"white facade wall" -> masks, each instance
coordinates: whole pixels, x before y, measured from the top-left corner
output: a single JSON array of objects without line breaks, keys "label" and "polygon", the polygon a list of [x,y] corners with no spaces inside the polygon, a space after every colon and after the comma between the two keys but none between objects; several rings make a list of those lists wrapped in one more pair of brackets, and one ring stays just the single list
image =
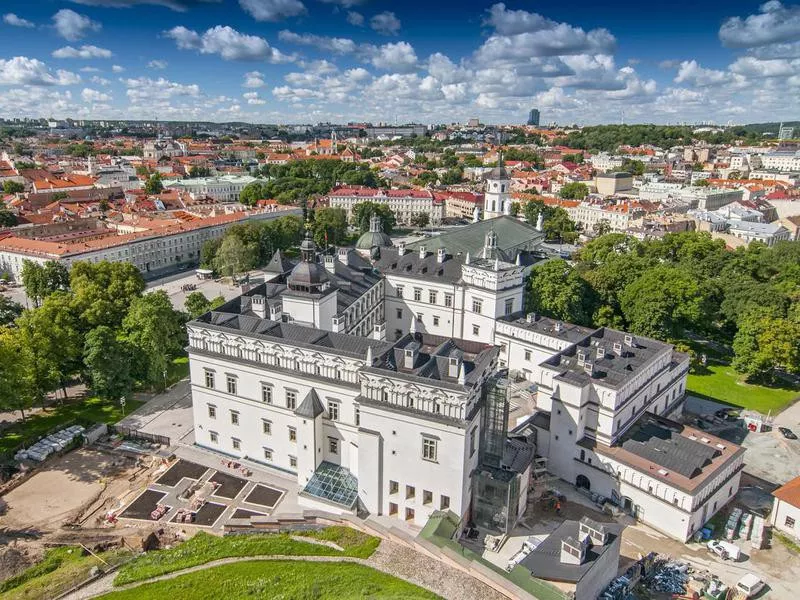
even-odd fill
[{"label": "white facade wall", "polygon": [[365,202],[372,202],[387,205],[393,212],[398,224],[411,225],[411,218],[419,213],[429,214],[431,224],[436,225],[440,224],[444,214],[444,204],[436,204],[432,194],[429,193],[422,197],[412,196],[400,196],[379,194],[375,196],[354,196],[328,195],[329,206],[333,208],[341,208],[346,211],[348,220],[352,219],[353,211],[356,205]]},{"label": "white facade wall", "polygon": [[796,539],[800,539],[800,508],[778,498],[774,498],[773,507],[770,517],[770,523],[774,528],[791,536]]}]

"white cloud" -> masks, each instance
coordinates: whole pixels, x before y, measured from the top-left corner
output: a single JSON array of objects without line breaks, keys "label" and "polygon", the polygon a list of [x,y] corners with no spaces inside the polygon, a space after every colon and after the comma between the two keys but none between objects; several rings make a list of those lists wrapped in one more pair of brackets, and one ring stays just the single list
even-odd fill
[{"label": "white cloud", "polygon": [[89,66],[85,66],[80,69],[81,72],[93,73],[94,72],[100,72],[100,69],[93,67]]},{"label": "white cloud", "polygon": [[6,24],[17,27],[32,28],[36,25],[30,21],[20,17],[13,13],[8,13],[3,16],[3,20]]},{"label": "white cloud", "polygon": [[364,25],[365,21],[364,16],[360,13],[356,11],[348,11],[346,19],[348,23],[354,26],[360,27]]},{"label": "white cloud", "polygon": [[322,59],[302,64],[305,71],[317,75],[324,75],[334,73],[339,70],[336,65],[326,60]]},{"label": "white cloud", "polygon": [[81,39],[90,33],[101,29],[101,24],[93,20],[70,9],[62,9],[53,15],[54,26],[59,35],[70,41],[75,41]]},{"label": "white cloud", "polygon": [[377,47],[371,46],[366,49],[366,54],[370,63],[377,68],[389,71],[395,71],[403,73],[413,70],[417,65],[418,59],[414,49],[409,43],[404,42],[390,43]]},{"label": "white cloud", "polygon": [[265,39],[257,36],[244,34],[228,26],[222,26],[218,25],[207,30],[202,35],[181,25],[165,32],[164,36],[174,39],[179,49],[193,49],[198,51],[202,54],[218,54],[225,60],[265,60],[272,63],[283,63],[292,62],[297,59],[293,56],[286,55],[270,45]]},{"label": "white cloud", "polygon": [[725,46],[736,48],[747,48],[756,47],[779,43],[794,42],[800,38],[800,5],[785,6],[778,0],[771,0],[761,5],[759,9],[759,14],[751,15],[743,19],[739,17],[728,18],[721,26],[719,32],[719,38]]},{"label": "white cloud", "polygon": [[248,92],[243,94],[243,98],[246,99],[248,104],[253,105],[261,105],[266,104],[266,100],[260,98],[257,92]]},{"label": "white cloud", "polygon": [[729,66],[729,70],[734,73],[752,79],[756,79],[770,77],[789,77],[793,75],[800,74],[800,59],[791,60],[783,59],[770,59],[764,60],[748,56],[739,58]]},{"label": "white cloud", "polygon": [[18,56],[7,60],[0,59],[0,85],[37,85],[41,86],[62,85],[71,85],[81,82],[80,75],[64,70],[53,71],[44,63],[37,59],[22,56]]},{"label": "white cloud", "polygon": [[158,79],[153,79],[144,77],[126,79],[120,80],[127,89],[126,93],[131,102],[147,102],[153,100],[166,100],[178,97],[189,97],[196,98],[200,96],[200,87],[196,84],[183,84],[167,80],[162,77]]},{"label": "white cloud", "polygon": [[383,35],[397,35],[401,27],[401,22],[396,16],[394,12],[386,11],[375,15],[370,20],[370,27],[375,31]]},{"label": "white cloud", "polygon": [[119,65],[113,65],[112,68],[112,72],[116,73],[120,73],[125,71],[125,68]]},{"label": "white cloud", "polygon": [[242,87],[253,88],[259,88],[265,85],[264,77],[263,73],[256,71],[246,72],[244,76],[245,80]]},{"label": "white cloud", "polygon": [[724,71],[705,68],[701,67],[695,60],[681,62],[678,72],[674,80],[677,83],[690,83],[699,86],[715,85],[725,83],[729,81],[730,75]]},{"label": "white cloud", "polygon": [[333,4],[348,8],[359,5],[365,2],[367,0],[320,0],[321,2],[329,4]]},{"label": "white cloud", "polygon": [[67,46],[55,50],[52,54],[53,58],[64,59],[103,59],[110,58],[114,55],[110,50],[92,45],[84,45],[78,48]]},{"label": "white cloud", "polygon": [[258,21],[279,21],[289,17],[293,17],[305,14],[307,11],[305,5],[299,0],[239,0],[239,4],[245,12],[249,13],[252,17]]},{"label": "white cloud", "polygon": [[216,3],[222,0],[69,0],[77,4],[92,6],[98,6],[112,8],[129,8],[136,5],[152,5],[163,6],[179,12],[184,12],[194,5],[201,3]]},{"label": "white cloud", "polygon": [[321,36],[310,34],[300,34],[286,30],[281,30],[278,35],[280,40],[288,43],[311,46],[323,50],[339,54],[346,54],[356,52],[357,45],[353,40],[345,38],[329,37]]},{"label": "white cloud", "polygon": [[93,76],[90,80],[92,83],[103,86],[107,86],[111,84],[109,80],[99,76]]},{"label": "white cloud", "polygon": [[153,69],[158,70],[162,70],[167,68],[168,64],[167,60],[155,59],[148,62],[147,67]]},{"label": "white cloud", "polygon": [[84,88],[81,93],[81,97],[84,102],[89,103],[94,103],[109,102],[113,99],[110,95],[90,88]]}]

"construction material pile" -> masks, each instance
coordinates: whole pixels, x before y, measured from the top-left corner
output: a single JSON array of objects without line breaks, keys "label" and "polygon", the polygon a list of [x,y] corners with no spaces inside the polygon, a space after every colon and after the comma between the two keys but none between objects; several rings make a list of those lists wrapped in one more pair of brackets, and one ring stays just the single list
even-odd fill
[{"label": "construction material pile", "polygon": [[691,567],[686,563],[665,557],[659,557],[655,562],[652,569],[645,579],[645,584],[650,590],[655,592],[682,595],[686,593],[687,585],[691,571]]},{"label": "construction material pile", "polygon": [[14,456],[15,460],[19,462],[26,460],[31,460],[37,462],[41,462],[54,453],[62,451],[76,441],[84,432],[85,428],[79,425],[74,425],[47,436],[37,442],[25,450],[18,451]]}]

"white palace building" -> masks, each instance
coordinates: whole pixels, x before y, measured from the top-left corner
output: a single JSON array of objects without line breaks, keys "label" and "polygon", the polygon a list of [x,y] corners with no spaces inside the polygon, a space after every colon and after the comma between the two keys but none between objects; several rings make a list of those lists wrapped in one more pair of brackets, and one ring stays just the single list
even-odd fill
[{"label": "white palace building", "polygon": [[[298,262],[276,254],[265,270],[267,281],[188,324],[189,350],[196,444],[227,455],[246,458],[297,477],[300,503],[334,512],[366,511],[423,526],[435,510],[450,510],[466,522],[507,534],[523,514],[529,489],[546,468],[550,474],[606,497],[609,502],[675,539],[686,540],[736,493],[743,464],[742,448],[679,423],[690,359],[670,345],[606,328],[585,328],[524,312],[526,274],[541,257],[537,250],[544,238],[538,229],[503,215],[440,236],[429,250],[422,241],[413,249],[391,247],[387,237],[365,233],[377,243],[364,256],[349,248],[322,255],[307,234]],[[521,385],[533,391],[536,409],[509,429],[509,392]]]}]

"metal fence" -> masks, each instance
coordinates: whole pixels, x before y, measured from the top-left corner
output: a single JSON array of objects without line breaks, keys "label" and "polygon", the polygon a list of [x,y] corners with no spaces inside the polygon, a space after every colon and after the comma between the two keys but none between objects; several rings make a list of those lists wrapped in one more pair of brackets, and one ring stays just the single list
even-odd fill
[{"label": "metal fence", "polygon": [[171,441],[169,437],[145,432],[128,427],[117,425],[109,425],[108,427],[109,433],[116,433],[128,438],[156,443],[167,446],[171,446]]}]

